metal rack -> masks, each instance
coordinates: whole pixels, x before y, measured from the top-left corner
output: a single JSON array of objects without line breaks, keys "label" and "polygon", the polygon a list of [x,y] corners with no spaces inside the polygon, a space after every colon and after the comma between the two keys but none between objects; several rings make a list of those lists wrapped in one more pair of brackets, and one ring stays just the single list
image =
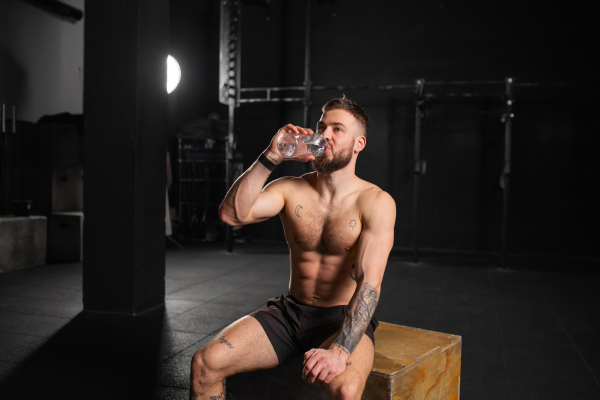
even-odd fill
[{"label": "metal rack", "polygon": [[[222,199],[228,189],[226,175],[225,143],[221,141],[212,141],[178,137],[177,153],[179,202],[178,215],[179,221],[186,223],[194,222],[201,223],[209,223],[217,221],[216,217],[211,219],[210,215],[215,215]],[[241,153],[236,153],[236,159],[241,159]],[[242,168],[241,163],[235,166],[238,170]]]},{"label": "metal rack", "polygon": [[[257,4],[261,2],[246,0],[226,0],[221,3],[220,89],[220,102],[229,106],[229,130],[227,150],[227,165],[232,164],[232,157],[235,108],[244,103],[301,102],[304,108],[304,126],[309,126],[312,92],[316,90],[411,90],[415,95],[415,125],[413,223],[413,262],[419,263],[419,208],[420,198],[419,190],[421,177],[424,173],[424,162],[421,158],[422,122],[424,105],[433,98],[458,99],[481,98],[489,97],[502,99],[504,103],[504,160],[501,175],[501,185],[503,189],[501,247],[500,251],[502,268],[507,268],[508,244],[509,195],[510,191],[512,127],[514,96],[514,87],[568,86],[572,83],[515,83],[515,77],[507,77],[503,80],[473,81],[435,81],[427,82],[427,87],[446,86],[457,88],[468,86],[484,87],[499,86],[503,89],[496,92],[445,92],[441,94],[425,93],[425,79],[418,79],[413,83],[382,85],[312,85],[311,77],[311,0],[306,1],[305,38],[305,57],[304,82],[303,86],[249,88],[242,88],[240,83],[241,37],[241,3]],[[227,249],[230,253],[233,248],[233,239],[230,226],[227,230]],[[277,97],[277,93],[284,92],[300,92],[297,97]],[[228,167],[226,186],[230,187],[232,168]],[[252,97],[242,97],[242,94],[263,94]]]}]

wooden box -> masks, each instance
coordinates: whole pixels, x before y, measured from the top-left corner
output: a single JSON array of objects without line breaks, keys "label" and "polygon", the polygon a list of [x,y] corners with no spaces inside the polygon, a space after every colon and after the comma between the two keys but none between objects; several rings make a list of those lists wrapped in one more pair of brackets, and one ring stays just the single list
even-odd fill
[{"label": "wooden box", "polygon": [[462,341],[460,336],[436,332],[415,328],[381,322],[375,333],[375,352],[373,369],[367,381],[362,400],[457,400],[460,396],[461,347]]},{"label": "wooden box", "polygon": [[0,273],[20,269],[42,265],[46,263],[46,217],[42,216],[32,216],[28,217],[0,217]]}]

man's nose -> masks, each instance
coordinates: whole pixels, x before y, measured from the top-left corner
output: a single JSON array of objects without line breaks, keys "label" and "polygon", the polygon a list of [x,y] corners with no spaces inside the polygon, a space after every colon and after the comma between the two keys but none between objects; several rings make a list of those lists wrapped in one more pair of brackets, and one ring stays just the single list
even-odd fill
[{"label": "man's nose", "polygon": [[327,139],[331,139],[332,135],[332,130],[329,126],[322,131],[322,136]]}]

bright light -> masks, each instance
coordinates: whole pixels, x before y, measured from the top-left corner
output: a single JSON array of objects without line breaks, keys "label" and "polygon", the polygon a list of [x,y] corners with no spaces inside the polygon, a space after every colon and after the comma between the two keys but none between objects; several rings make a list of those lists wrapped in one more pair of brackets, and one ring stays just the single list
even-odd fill
[{"label": "bright light", "polygon": [[170,93],[174,91],[178,85],[181,79],[181,70],[179,64],[175,58],[169,55],[167,58],[167,93]]}]

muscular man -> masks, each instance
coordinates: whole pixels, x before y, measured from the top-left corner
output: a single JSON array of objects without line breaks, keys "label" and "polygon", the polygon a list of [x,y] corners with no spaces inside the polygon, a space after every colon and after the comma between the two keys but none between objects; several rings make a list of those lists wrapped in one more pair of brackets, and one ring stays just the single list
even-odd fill
[{"label": "muscular man", "polygon": [[313,130],[289,124],[279,130],[264,153],[232,186],[221,205],[219,213],[222,220],[232,226],[260,222],[279,214],[282,221],[290,252],[291,275],[288,294],[268,301],[267,307],[231,324],[192,357],[190,399],[224,399],[222,379],[235,373],[274,367],[295,356],[304,353],[303,379],[322,385],[331,399],[360,399],[373,364],[374,348],[373,332],[377,325],[373,316],[379,297],[383,275],[393,243],[395,204],[390,195],[355,175],[357,156],[365,148],[368,117],[358,105],[344,97],[326,103],[317,128],[329,144],[326,154],[316,159],[312,156],[296,159],[303,162],[311,161],[316,172],[297,177],[283,177],[262,188],[273,168],[284,160],[277,150],[277,140],[285,131],[313,135]]}]

